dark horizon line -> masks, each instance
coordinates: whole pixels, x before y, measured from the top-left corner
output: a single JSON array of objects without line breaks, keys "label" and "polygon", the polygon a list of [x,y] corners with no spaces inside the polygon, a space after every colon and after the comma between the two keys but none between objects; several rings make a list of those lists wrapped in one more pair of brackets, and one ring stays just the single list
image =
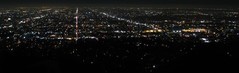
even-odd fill
[{"label": "dark horizon line", "polygon": [[1,4],[0,2],[0,8],[5,7],[75,7],[79,6],[86,7],[157,7],[162,8],[160,7],[164,8],[162,7],[168,8],[172,7],[173,8],[208,8],[206,7],[211,8],[239,8],[239,5],[235,5],[231,4],[233,5],[221,4],[171,4],[173,3],[169,4],[119,4],[121,3],[115,4],[109,4],[105,3],[107,4],[97,3],[77,3],[73,4],[69,3],[63,3],[65,4],[61,3],[34,3],[30,4],[26,3],[19,3],[13,4],[15,3],[9,4]]}]

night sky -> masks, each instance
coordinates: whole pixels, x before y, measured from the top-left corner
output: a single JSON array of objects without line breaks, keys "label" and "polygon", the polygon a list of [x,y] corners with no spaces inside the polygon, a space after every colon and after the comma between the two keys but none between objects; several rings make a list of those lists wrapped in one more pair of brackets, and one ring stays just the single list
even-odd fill
[{"label": "night sky", "polygon": [[17,4],[181,4],[198,5],[216,5],[218,6],[223,5],[227,5],[231,6],[232,5],[236,5],[237,7],[238,3],[237,0],[1,0],[0,4],[10,5]]}]

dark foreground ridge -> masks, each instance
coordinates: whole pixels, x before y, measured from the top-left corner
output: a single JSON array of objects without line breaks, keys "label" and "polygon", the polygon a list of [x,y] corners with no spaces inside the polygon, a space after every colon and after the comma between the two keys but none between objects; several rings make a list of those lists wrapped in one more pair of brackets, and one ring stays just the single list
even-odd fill
[{"label": "dark foreground ridge", "polygon": [[[46,47],[39,51],[37,47],[29,48],[26,47],[31,45],[29,44],[25,44],[20,47],[14,49],[19,49],[13,52],[9,52],[1,48],[1,65],[3,73],[39,73],[63,73],[86,72],[99,72],[110,73],[135,72],[139,73],[162,72],[189,72],[193,71],[202,72],[215,72],[226,71],[230,72],[234,71],[233,67],[239,64],[233,60],[237,56],[233,56],[226,54],[228,49],[224,49],[229,47],[233,54],[236,49],[236,44],[233,45],[232,43],[238,43],[238,39],[234,42],[230,41],[229,43],[212,43],[208,44],[202,43],[173,43],[162,41],[162,40],[149,41],[149,38],[131,38],[127,39],[110,39],[97,41],[93,40],[79,40],[78,44],[75,44],[75,42],[62,42],[64,43],[68,43],[58,48],[52,48],[52,46],[46,44]],[[142,44],[152,44],[156,42],[157,41],[157,44],[148,46]],[[168,45],[170,48],[165,47],[160,44]],[[190,47],[193,47],[194,49],[190,51]],[[134,46],[138,44],[138,43],[142,43],[138,46]],[[53,40],[52,42],[58,42]],[[40,56],[42,55],[48,55],[46,56]]]}]

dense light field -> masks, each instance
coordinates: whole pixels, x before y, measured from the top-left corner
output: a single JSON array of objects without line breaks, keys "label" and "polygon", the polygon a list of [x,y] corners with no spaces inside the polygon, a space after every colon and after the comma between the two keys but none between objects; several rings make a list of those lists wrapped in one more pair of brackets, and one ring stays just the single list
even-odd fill
[{"label": "dense light field", "polygon": [[95,7],[70,8],[68,7],[60,8],[40,7],[33,8],[1,8],[0,11],[0,66],[0,70],[8,72],[32,72],[38,71],[58,73],[67,73],[73,71],[79,72],[86,71],[92,72],[93,71],[116,73],[134,72],[138,73],[161,72],[190,72],[193,70],[197,70],[201,72],[205,72],[209,71],[213,72],[228,71],[232,71],[232,66],[236,64],[233,59],[236,59],[237,55],[236,50],[238,46],[235,44],[239,42],[239,9],[207,8],[149,8],[145,7],[139,8],[135,7],[131,8]]}]

